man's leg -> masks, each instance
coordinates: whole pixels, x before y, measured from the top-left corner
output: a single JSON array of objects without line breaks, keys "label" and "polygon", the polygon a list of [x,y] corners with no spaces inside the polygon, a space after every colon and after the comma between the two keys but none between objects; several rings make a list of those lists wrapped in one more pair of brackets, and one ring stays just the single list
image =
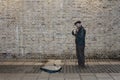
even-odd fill
[{"label": "man's leg", "polygon": [[84,50],[84,46],[77,46],[78,52],[77,51],[78,60],[78,64],[81,66],[85,66],[85,61]]},{"label": "man's leg", "polygon": [[76,46],[76,54],[78,61],[78,65],[80,65],[79,62],[80,64],[79,59],[79,49],[77,45]]},{"label": "man's leg", "polygon": [[86,47],[82,46],[81,49],[81,54],[80,52],[81,56],[80,54],[81,58],[81,66],[85,66],[85,61],[84,48]]}]

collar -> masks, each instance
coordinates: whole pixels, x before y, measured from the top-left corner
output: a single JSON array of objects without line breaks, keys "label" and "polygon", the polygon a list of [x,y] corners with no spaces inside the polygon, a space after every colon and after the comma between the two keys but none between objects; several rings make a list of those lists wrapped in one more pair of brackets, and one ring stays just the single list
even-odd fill
[{"label": "collar", "polygon": [[79,31],[83,28],[81,24],[81,28],[80,26]]}]

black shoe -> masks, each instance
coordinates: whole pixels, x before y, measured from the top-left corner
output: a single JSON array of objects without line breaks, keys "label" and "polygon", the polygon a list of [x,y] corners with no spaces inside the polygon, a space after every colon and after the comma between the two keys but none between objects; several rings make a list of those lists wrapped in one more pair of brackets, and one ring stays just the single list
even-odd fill
[{"label": "black shoe", "polygon": [[86,66],[85,65],[81,65],[82,68],[86,68]]},{"label": "black shoe", "polygon": [[79,65],[80,68],[86,68],[86,66],[84,65]]}]

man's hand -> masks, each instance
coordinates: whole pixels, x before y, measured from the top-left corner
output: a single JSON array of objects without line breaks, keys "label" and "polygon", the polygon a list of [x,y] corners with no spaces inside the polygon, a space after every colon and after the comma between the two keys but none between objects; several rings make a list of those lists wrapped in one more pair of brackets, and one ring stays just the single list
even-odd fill
[{"label": "man's hand", "polygon": [[77,30],[75,29],[72,30],[72,35],[76,36]]}]

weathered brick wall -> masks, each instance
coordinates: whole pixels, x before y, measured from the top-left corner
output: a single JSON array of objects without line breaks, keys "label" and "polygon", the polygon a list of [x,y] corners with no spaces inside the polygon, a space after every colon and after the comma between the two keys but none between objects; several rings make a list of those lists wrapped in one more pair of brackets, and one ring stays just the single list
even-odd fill
[{"label": "weathered brick wall", "polygon": [[75,51],[74,36],[71,35],[71,31],[73,28],[73,23],[78,20],[81,20],[87,32],[86,37],[86,56],[90,56],[96,54],[101,54],[106,55],[119,53],[120,51],[120,5],[120,0],[0,0],[0,53],[9,53],[17,55],[25,55],[26,53],[30,53],[37,54],[35,53],[50,54],[75,54]]}]

